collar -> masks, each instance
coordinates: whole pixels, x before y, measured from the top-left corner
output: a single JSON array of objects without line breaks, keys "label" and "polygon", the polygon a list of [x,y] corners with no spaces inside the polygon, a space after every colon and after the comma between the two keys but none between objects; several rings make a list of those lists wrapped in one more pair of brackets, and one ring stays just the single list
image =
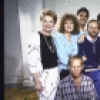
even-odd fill
[{"label": "collar", "polygon": [[98,36],[99,38],[100,36],[100,31],[99,29]]},{"label": "collar", "polygon": [[97,36],[95,40],[92,39],[88,33],[87,37],[87,41],[88,40],[92,43],[96,42],[97,40]]},{"label": "collar", "polygon": [[[84,81],[84,76],[85,75],[81,74],[81,82]],[[73,78],[71,74],[70,73],[70,77],[69,75],[71,81],[73,81]]]}]

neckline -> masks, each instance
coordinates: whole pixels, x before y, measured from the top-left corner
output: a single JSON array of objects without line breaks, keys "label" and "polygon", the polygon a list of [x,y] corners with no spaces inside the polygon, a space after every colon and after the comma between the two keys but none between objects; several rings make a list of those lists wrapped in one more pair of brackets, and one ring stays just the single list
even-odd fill
[{"label": "neckline", "polygon": [[37,32],[43,36],[50,37],[53,37],[50,35],[44,35],[42,32],[39,31]]},{"label": "neckline", "polygon": [[81,74],[81,78],[80,85],[80,89],[78,89],[75,83],[71,74],[70,73],[70,77],[71,81],[75,87],[78,92],[81,91],[83,78],[83,74]]}]

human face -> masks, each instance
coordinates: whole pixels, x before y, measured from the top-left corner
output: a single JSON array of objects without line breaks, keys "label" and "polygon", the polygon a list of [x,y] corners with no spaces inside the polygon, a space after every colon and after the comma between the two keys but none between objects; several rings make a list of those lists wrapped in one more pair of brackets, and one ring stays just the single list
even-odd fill
[{"label": "human face", "polygon": [[42,26],[44,31],[50,33],[53,29],[54,25],[54,21],[52,17],[50,16],[44,16],[42,22]]},{"label": "human face", "polygon": [[97,22],[90,22],[88,26],[88,31],[91,37],[96,37],[98,33],[98,31],[99,31]]},{"label": "human face", "polygon": [[79,59],[71,59],[69,67],[71,73],[73,77],[79,77],[83,68],[82,61]]},{"label": "human face", "polygon": [[74,28],[74,24],[72,20],[65,20],[64,26],[64,30],[69,33],[71,33],[72,32]]},{"label": "human face", "polygon": [[78,23],[83,26],[85,26],[87,22],[88,19],[87,14],[87,13],[83,11],[81,12],[77,15],[77,17]]}]

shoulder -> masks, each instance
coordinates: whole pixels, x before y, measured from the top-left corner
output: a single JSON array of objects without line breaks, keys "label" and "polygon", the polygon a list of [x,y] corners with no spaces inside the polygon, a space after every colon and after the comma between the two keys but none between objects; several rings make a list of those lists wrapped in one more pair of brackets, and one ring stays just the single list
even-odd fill
[{"label": "shoulder", "polygon": [[69,87],[70,85],[70,76],[65,77],[64,79],[60,80],[59,85],[61,87],[66,87],[64,86]]},{"label": "shoulder", "polygon": [[40,36],[39,38],[39,33],[35,32],[37,33],[32,33],[28,38],[27,42],[29,43],[30,42],[34,43],[39,40]]},{"label": "shoulder", "polygon": [[53,37],[55,38],[59,38],[64,37],[63,33],[58,32],[54,34]]},{"label": "shoulder", "polygon": [[83,74],[83,81],[93,82],[93,81],[90,77]]},{"label": "shoulder", "polygon": [[97,39],[99,42],[100,44],[100,37],[98,35]]},{"label": "shoulder", "polygon": [[83,45],[87,44],[88,41],[87,38],[86,36],[84,39],[85,40],[77,44]]},{"label": "shoulder", "polygon": [[39,38],[39,34],[36,32],[37,33],[32,33],[28,38],[28,40],[37,40],[35,39]]}]

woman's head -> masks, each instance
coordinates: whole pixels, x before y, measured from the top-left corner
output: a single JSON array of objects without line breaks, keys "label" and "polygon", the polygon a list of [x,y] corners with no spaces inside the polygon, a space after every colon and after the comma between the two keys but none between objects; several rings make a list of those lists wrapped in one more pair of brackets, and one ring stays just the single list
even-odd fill
[{"label": "woman's head", "polygon": [[59,30],[58,31],[62,33],[66,32],[70,33],[75,34],[79,33],[79,26],[77,20],[77,18],[72,14],[63,14],[65,15],[61,18]]},{"label": "woman's head", "polygon": [[40,16],[40,20],[42,24],[43,30],[49,32],[47,31],[51,31],[56,23],[57,21],[57,14],[50,10],[46,10],[42,11],[42,12]]}]

